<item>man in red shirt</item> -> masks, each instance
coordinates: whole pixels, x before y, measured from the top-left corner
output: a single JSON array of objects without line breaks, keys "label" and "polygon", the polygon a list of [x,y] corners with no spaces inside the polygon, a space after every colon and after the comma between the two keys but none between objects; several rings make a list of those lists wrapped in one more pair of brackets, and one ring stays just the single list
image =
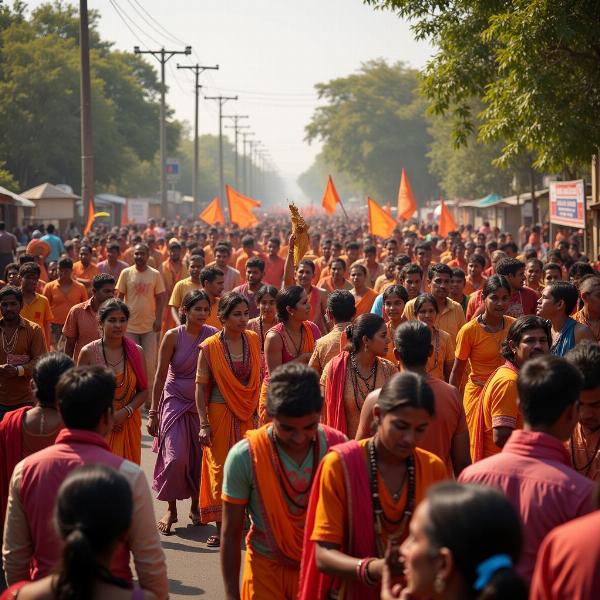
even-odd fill
[{"label": "man in red shirt", "polygon": [[578,419],[577,405],[583,384],[583,377],[577,368],[561,357],[545,355],[528,360],[520,370],[517,383],[519,402],[524,422],[524,430],[514,430],[500,453],[480,461],[466,468],[459,477],[460,482],[490,485],[502,490],[520,515],[523,523],[524,542],[522,558],[516,570],[526,581],[530,582],[539,548],[544,538],[552,528],[588,513],[593,509],[593,482],[574,470],[564,443],[570,437]]}]

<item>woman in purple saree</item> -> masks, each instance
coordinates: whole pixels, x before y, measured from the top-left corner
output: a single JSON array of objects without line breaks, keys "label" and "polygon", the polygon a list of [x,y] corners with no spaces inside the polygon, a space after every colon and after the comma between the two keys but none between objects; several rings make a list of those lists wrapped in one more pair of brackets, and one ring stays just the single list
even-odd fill
[{"label": "woman in purple saree", "polygon": [[162,340],[147,425],[148,433],[154,437],[153,449],[157,454],[152,488],[157,492],[157,499],[168,502],[167,512],[157,523],[158,530],[165,535],[170,535],[172,525],[177,522],[177,512],[176,501],[191,498],[190,519],[195,526],[199,524],[198,508],[202,453],[198,438],[199,420],[194,398],[195,392],[195,379],[200,343],[218,331],[205,323],[210,313],[210,300],[205,291],[193,290],[184,297],[182,304],[182,325],[168,331]]}]

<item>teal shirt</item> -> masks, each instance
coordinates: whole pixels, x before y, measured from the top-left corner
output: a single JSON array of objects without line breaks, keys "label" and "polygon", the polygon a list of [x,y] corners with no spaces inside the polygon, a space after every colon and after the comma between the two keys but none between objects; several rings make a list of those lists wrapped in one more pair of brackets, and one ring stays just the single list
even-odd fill
[{"label": "teal shirt", "polygon": [[[252,474],[251,456],[248,441],[244,439],[235,444],[228,453],[224,468],[223,494],[232,499],[245,502],[253,527],[259,532],[264,532],[265,526],[261,518],[258,494]],[[288,476],[295,486],[303,487],[309,482],[313,467],[313,452],[308,452],[302,464],[299,466],[279,447],[279,455]],[[264,546],[250,535],[250,544],[255,551],[269,558],[274,558],[268,548]],[[319,462],[328,451],[324,430],[319,426],[318,432],[320,451]],[[291,511],[297,510],[284,495]],[[272,439],[272,426],[267,432]]]}]

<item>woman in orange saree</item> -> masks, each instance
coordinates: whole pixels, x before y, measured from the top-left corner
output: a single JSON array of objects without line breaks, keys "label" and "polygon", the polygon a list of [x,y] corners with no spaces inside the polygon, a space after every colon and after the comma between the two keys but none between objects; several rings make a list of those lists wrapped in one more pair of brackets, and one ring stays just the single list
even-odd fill
[{"label": "woman in orange saree", "polygon": [[243,438],[247,430],[254,428],[254,417],[257,407],[260,388],[260,347],[258,335],[251,331],[246,330],[249,312],[247,299],[239,293],[229,292],[221,297],[218,307],[218,316],[223,326],[222,331],[208,338],[201,344],[196,377],[196,391],[195,398],[200,420],[199,440],[203,448],[199,511],[201,523],[216,522],[218,535],[208,537],[207,546],[214,547],[220,546],[220,529],[222,518],[222,498],[223,470],[226,457],[232,446]]},{"label": "woman in orange saree", "polygon": [[415,508],[423,499],[428,488],[437,481],[447,478],[447,469],[438,457],[417,447],[434,413],[434,397],[431,389],[422,376],[414,373],[401,373],[393,376],[383,387],[373,411],[377,428],[375,436],[358,442],[354,440],[334,447],[321,462],[312,490],[307,513],[300,576],[299,600],[325,600],[329,598],[343,598],[347,600],[379,600],[379,585],[384,563],[384,553],[389,539],[400,543],[407,535],[411,517]]},{"label": "woman in orange saree", "polygon": [[78,360],[78,365],[103,365],[114,372],[116,380],[116,389],[113,403],[114,411],[114,425],[113,430],[108,437],[107,442],[113,453],[137,464],[141,463],[141,419],[140,408],[144,403],[148,395],[148,385],[142,348],[125,336],[130,313],[128,306],[122,301],[114,298],[103,302],[98,311],[98,318],[102,331],[101,339],[93,341],[82,348]]},{"label": "woman in orange saree", "polygon": [[264,406],[271,372],[280,365],[293,361],[307,364],[315,347],[316,340],[320,338],[320,331],[316,324],[308,319],[311,307],[306,292],[302,286],[292,286],[283,290],[277,295],[276,302],[278,323],[268,332],[265,342],[265,358],[267,368],[260,393],[259,412],[260,425],[265,424],[268,420]]}]

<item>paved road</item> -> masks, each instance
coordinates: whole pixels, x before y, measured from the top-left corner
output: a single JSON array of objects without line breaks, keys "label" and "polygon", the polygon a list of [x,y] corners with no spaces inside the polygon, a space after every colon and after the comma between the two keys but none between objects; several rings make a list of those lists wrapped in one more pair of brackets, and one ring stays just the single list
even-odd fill
[{"label": "paved road", "polygon": [[[196,597],[208,600],[219,600],[225,597],[222,584],[218,549],[207,548],[205,542],[208,537],[216,532],[214,526],[193,527],[188,519],[189,501],[178,502],[178,523],[172,528],[173,536],[161,536],[162,545],[166,555],[169,581],[170,599],[181,600]],[[155,455],[151,450],[152,438],[144,433],[142,441],[142,467],[151,486]],[[155,512],[157,520],[163,516],[167,504],[155,501]]]}]

